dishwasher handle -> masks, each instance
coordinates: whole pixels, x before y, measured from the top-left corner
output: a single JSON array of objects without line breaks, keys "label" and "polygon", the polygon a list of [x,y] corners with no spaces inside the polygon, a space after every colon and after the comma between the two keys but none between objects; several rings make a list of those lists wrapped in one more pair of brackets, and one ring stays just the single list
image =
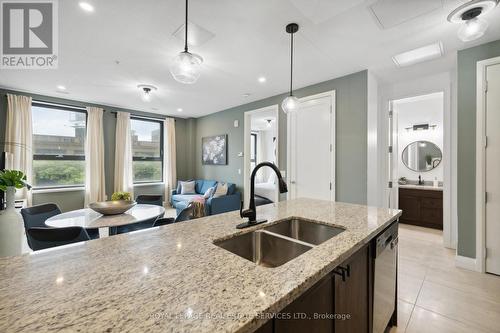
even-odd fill
[{"label": "dishwasher handle", "polygon": [[390,245],[391,250],[395,248],[398,244],[399,240],[398,242],[398,237],[393,240],[392,241]]}]

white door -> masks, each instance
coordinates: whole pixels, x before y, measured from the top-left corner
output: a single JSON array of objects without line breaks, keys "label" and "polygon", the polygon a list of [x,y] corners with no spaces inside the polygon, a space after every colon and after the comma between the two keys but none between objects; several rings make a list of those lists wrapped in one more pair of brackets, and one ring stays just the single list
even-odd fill
[{"label": "white door", "polygon": [[500,129],[500,64],[495,64],[486,68],[486,79],[488,83],[488,88],[486,94],[486,134],[487,138],[486,155],[486,178],[485,180],[487,197],[486,206],[486,231],[485,229],[487,254],[486,257],[486,271],[495,274],[500,275]]},{"label": "white door", "polygon": [[310,198],[326,200],[335,200],[335,186],[334,182],[335,170],[335,123],[334,118],[335,114],[334,105],[335,96],[334,92],[322,94],[301,99],[301,104],[299,110],[289,116],[289,131],[288,135],[289,141],[289,152],[290,198]]}]

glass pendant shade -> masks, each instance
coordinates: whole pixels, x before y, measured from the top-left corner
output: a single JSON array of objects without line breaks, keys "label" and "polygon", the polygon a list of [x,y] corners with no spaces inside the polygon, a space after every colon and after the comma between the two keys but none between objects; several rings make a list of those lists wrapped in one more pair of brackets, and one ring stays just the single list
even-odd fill
[{"label": "glass pendant shade", "polygon": [[193,84],[197,81],[200,76],[201,72],[201,66],[204,60],[200,56],[186,51],[182,51],[174,58],[170,68],[170,72],[176,81],[185,84]]},{"label": "glass pendant shade", "polygon": [[287,96],[282,102],[281,106],[283,110],[286,114],[291,113],[297,110],[298,110],[300,103],[298,99],[294,96]]},{"label": "glass pendant shade", "polygon": [[477,17],[466,21],[460,28],[458,32],[458,36],[462,41],[467,42],[481,38],[484,34],[488,27],[488,23],[484,20]]}]

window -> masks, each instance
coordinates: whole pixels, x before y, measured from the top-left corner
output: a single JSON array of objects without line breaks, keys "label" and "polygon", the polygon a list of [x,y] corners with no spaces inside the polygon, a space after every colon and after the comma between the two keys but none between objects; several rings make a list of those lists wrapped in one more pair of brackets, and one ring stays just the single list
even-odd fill
[{"label": "window", "polygon": [[250,146],[251,144],[250,158],[251,170],[256,167],[257,148],[257,133],[251,133],[251,139]]},{"label": "window", "polygon": [[32,108],[33,136],[33,186],[36,188],[44,188],[74,186],[83,186],[85,182],[85,162],[84,149],[86,129],[86,110],[63,106],[49,105],[33,101]]},{"label": "window", "polygon": [[133,163],[134,183],[161,182],[163,179],[163,128],[161,121],[148,120],[131,117],[131,124],[132,146]]}]

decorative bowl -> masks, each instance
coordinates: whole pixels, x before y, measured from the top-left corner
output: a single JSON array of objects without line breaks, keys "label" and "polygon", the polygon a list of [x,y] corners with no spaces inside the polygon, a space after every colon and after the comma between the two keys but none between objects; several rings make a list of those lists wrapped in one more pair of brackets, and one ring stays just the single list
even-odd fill
[{"label": "decorative bowl", "polygon": [[121,214],[125,212],[137,204],[135,201],[117,200],[115,201],[111,201],[97,202],[89,204],[89,208],[103,215],[114,215]]}]

